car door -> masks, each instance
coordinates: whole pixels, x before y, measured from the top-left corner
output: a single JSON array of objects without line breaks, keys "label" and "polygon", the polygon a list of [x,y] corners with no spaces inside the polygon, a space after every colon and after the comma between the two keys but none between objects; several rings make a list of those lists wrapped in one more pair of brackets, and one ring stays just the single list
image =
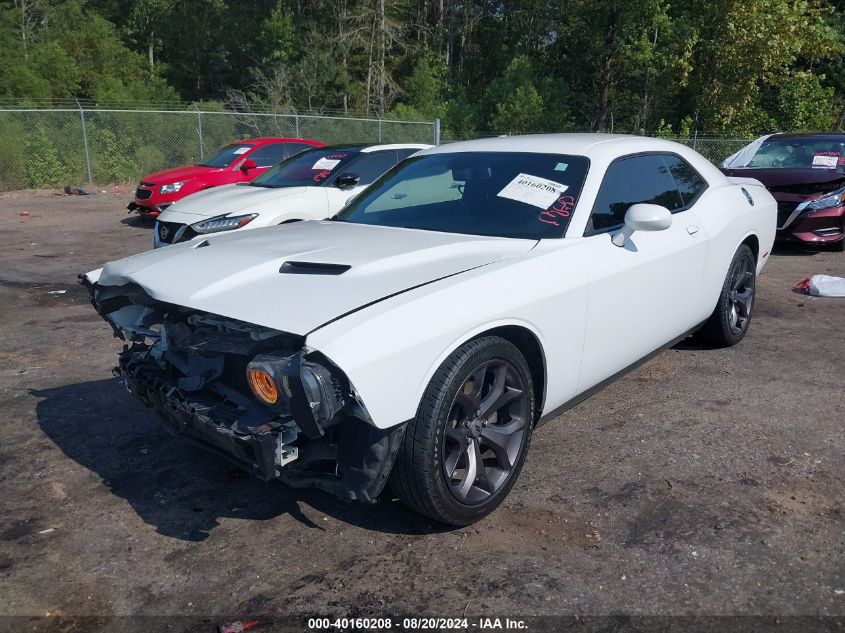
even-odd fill
[{"label": "car door", "polygon": [[[398,157],[395,149],[368,152],[362,152],[348,164],[325,185],[331,214],[339,211],[350,198],[360,192],[367,186],[373,182],[398,163]],[[334,184],[340,176],[355,175],[359,178],[357,186],[342,189],[338,188]]]},{"label": "car door", "polygon": [[[584,262],[588,269],[589,297],[582,366],[578,389],[585,390],[616,374],[692,328],[699,317],[697,295],[705,264],[707,239],[696,217],[695,203],[708,185],[684,160],[675,155],[650,153],[624,157],[613,162],[608,168],[597,196],[584,235]],[[623,247],[615,246],[610,239],[622,225],[627,208],[636,203],[653,203],[666,207],[673,213],[669,229],[653,232],[636,231]]]}]

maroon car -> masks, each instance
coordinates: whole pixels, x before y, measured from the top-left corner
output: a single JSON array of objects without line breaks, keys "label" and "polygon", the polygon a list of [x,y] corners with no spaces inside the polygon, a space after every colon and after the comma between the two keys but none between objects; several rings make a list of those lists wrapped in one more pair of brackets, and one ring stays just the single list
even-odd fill
[{"label": "maroon car", "polygon": [[845,133],[816,133],[812,134],[775,134],[754,143],[725,161],[721,170],[729,176],[750,177],[762,182],[778,202],[777,238],[783,240],[795,241],[811,245],[828,245],[838,250],[845,250]]}]

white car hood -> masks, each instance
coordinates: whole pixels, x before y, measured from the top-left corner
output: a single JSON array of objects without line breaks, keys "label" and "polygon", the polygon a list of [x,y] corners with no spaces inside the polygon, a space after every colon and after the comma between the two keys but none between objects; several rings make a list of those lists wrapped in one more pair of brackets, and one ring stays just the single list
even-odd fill
[{"label": "white car hood", "polygon": [[298,197],[307,195],[317,187],[298,187],[272,188],[244,185],[228,185],[204,190],[189,196],[171,206],[158,217],[158,221],[193,223],[203,218],[214,217],[225,213],[251,212],[268,203],[293,201]]},{"label": "white car hood", "polygon": [[[155,299],[295,334],[304,335],[341,316],[373,302],[441,278],[530,251],[537,243],[532,240],[485,237],[324,221],[306,221],[291,225],[270,227],[215,236],[148,252],[106,264],[97,278],[96,270],[88,276],[104,287],[135,283]],[[340,274],[310,274],[279,272],[285,262],[303,262],[351,267]]]}]

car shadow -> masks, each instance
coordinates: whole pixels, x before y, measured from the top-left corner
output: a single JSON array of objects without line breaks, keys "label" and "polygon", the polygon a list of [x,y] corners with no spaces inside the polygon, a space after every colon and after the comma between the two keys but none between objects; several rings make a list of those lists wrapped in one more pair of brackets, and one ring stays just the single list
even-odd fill
[{"label": "car shadow", "polygon": [[776,242],[772,249],[771,256],[814,256],[825,250],[825,248],[805,246],[799,243],[793,242]]},{"label": "car shadow", "polygon": [[120,220],[121,224],[132,227],[139,228],[151,229],[154,227],[155,221],[135,215],[131,215]]},{"label": "car shadow", "polygon": [[208,538],[222,517],[262,521],[287,514],[310,529],[324,529],[303,513],[302,504],[324,514],[365,529],[396,534],[424,534],[449,531],[447,527],[413,513],[385,492],[377,504],[347,503],[321,491],[293,489],[278,482],[264,482],[168,433],[159,422],[157,415],[130,396],[116,380],[97,380],[30,392],[39,399],[36,408],[38,422],[44,432],[67,456],[99,476],[112,493],[126,500],[141,519],[163,535],[186,541],[200,541]]}]

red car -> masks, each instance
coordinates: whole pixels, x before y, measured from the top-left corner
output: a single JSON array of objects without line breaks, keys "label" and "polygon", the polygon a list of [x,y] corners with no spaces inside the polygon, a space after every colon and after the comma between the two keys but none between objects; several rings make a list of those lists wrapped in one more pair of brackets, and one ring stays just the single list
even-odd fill
[{"label": "red car", "polygon": [[845,133],[816,133],[812,134],[776,134],[761,138],[725,161],[722,171],[728,175],[754,178],[762,182],[778,202],[777,236],[779,240],[797,242],[814,246],[828,246],[837,250],[845,250]]},{"label": "red car", "polygon": [[324,143],[308,139],[292,138],[261,138],[239,141],[226,146],[200,164],[170,169],[150,174],[141,181],[135,193],[135,198],[126,208],[146,218],[155,218],[173,203],[195,192],[212,187],[250,181],[273,165],[301,151],[315,147],[323,147]]}]

